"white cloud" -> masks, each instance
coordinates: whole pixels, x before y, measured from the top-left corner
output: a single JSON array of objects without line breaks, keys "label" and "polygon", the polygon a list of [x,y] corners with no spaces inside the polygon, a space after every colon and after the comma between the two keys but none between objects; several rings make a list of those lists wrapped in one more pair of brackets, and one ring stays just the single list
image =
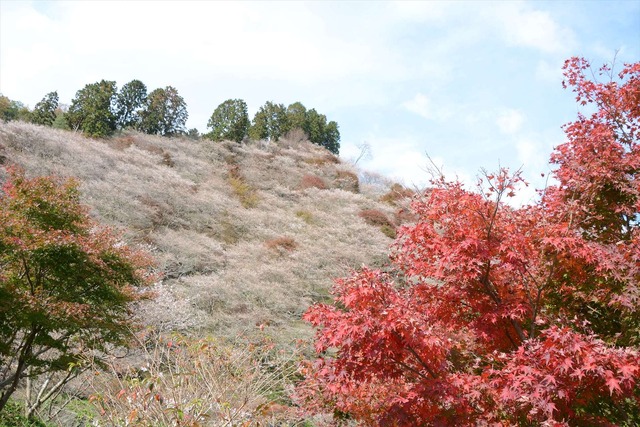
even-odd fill
[{"label": "white cloud", "polygon": [[439,1],[395,1],[390,4],[390,12],[402,21],[425,22],[442,22],[446,17],[448,12],[453,6],[451,2]]},{"label": "white cloud", "polygon": [[507,134],[513,134],[518,132],[521,128],[524,121],[524,117],[522,113],[518,110],[508,109],[499,114],[496,120],[496,123],[502,133]]},{"label": "white cloud", "polygon": [[503,36],[508,45],[533,48],[546,53],[557,53],[564,54],[572,50],[575,45],[575,34],[570,28],[562,26],[555,21],[549,12],[531,9],[527,4],[521,2],[517,3],[506,3],[500,3],[496,16],[501,26]]},{"label": "white cloud", "polygon": [[430,98],[421,93],[417,93],[413,98],[403,103],[402,106],[407,110],[428,120],[443,121],[452,116],[451,108],[449,106],[441,104],[434,104]]},{"label": "white cloud", "polygon": [[562,68],[562,61],[557,61],[552,64],[545,60],[539,60],[537,66],[536,64],[535,76],[538,80],[554,84],[556,84],[558,88],[563,79]]}]

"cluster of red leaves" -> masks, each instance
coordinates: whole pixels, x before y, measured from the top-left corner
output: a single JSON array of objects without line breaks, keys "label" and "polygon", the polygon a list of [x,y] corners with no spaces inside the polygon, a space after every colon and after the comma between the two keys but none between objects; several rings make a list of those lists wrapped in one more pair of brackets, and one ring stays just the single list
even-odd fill
[{"label": "cluster of red leaves", "polygon": [[335,284],[336,305],[314,305],[304,318],[318,328],[315,349],[322,357],[303,368],[306,379],[297,391],[300,404],[311,412],[329,409],[372,425],[577,425],[607,425],[640,422],[640,355],[637,348],[640,337],[640,314],[638,307],[640,272],[640,145],[637,138],[640,115],[640,64],[627,65],[616,80],[608,67],[599,71],[610,78],[607,83],[595,83],[586,77],[587,62],[576,57],[565,63],[565,75],[580,104],[595,104],[596,112],[566,126],[567,142],[557,148],[552,157],[558,185],[542,191],[539,203],[515,209],[504,203],[524,183],[519,175],[502,170],[494,174],[484,173],[475,192],[466,190],[461,183],[437,180],[430,194],[413,202],[417,224],[401,228],[393,249],[394,277],[366,268]]}]

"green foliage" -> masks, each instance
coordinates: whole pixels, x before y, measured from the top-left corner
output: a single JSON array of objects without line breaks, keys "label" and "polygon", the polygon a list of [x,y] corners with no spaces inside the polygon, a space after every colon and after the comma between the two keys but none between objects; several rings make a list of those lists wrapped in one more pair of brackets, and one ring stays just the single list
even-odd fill
[{"label": "green foliage", "polygon": [[275,104],[268,100],[258,111],[254,117],[252,125],[249,130],[249,138],[256,140],[267,139],[271,141],[276,141],[289,130],[286,110],[283,104]]},{"label": "green foliage", "polygon": [[147,99],[146,108],[140,113],[141,117],[140,130],[146,133],[167,136],[173,136],[179,134],[184,133],[188,114],[186,107],[186,103],[175,88],[168,85],[165,89],[159,88],[150,93]]},{"label": "green foliage", "polygon": [[289,105],[286,111],[287,125],[287,129],[302,129],[306,134],[311,142],[324,147],[334,154],[338,154],[340,145],[340,135],[337,123],[333,121],[327,122],[326,116],[318,113],[315,109],[307,110],[305,106],[300,102],[296,102]]},{"label": "green foliage", "polygon": [[339,145],[340,135],[337,124],[334,120],[328,123],[325,115],[319,113],[314,109],[307,111],[305,125],[304,129],[308,136],[310,141],[326,148],[331,152],[335,154],[339,154],[340,143]]},{"label": "green foliage", "polygon": [[49,427],[49,424],[35,418],[28,418],[24,416],[24,410],[23,406],[10,400],[0,413],[0,427]]},{"label": "green foliage", "polygon": [[57,91],[48,93],[39,103],[38,101],[31,114],[31,123],[48,126],[52,126],[56,118],[56,110],[58,107],[58,100],[59,100]]},{"label": "green foliage", "polygon": [[9,170],[10,180],[5,184],[0,200],[0,342],[0,412],[24,377],[59,372],[70,373],[81,365],[91,351],[106,353],[114,346],[127,345],[131,323],[129,304],[143,297],[137,288],[148,283],[147,269],[151,262],[144,254],[133,251],[116,238],[110,230],[99,227],[91,220],[87,209],[79,203],[78,183],[72,180],[61,181],[48,177],[29,179],[19,170]]},{"label": "green foliage", "polygon": [[322,141],[318,144],[323,146],[336,155],[339,154],[340,144],[340,135],[337,122],[331,120],[325,127]]},{"label": "green foliage", "polygon": [[66,117],[66,111],[59,107],[55,109],[55,119],[51,126],[56,129],[71,130],[68,124],[65,115]]},{"label": "green foliage", "polygon": [[117,118],[113,108],[117,93],[116,82],[112,81],[101,80],[100,82],[89,84],[77,92],[66,116],[67,123],[72,130],[80,130],[86,135],[92,137],[102,137],[111,135],[116,129],[117,122]]},{"label": "green foliage", "polygon": [[139,127],[141,119],[140,114],[146,103],[147,99],[147,87],[139,80],[133,80],[122,87],[116,98],[116,113],[118,121],[118,127],[122,129],[130,127],[136,129]]},{"label": "green foliage", "polygon": [[306,116],[307,112],[306,108],[301,102],[296,102],[289,105],[286,112],[289,125],[290,129],[300,128],[304,130],[306,125]]},{"label": "green foliage", "polygon": [[0,119],[6,122],[9,121],[16,120],[29,121],[30,117],[30,111],[24,104],[19,101],[10,100],[9,98],[0,94]]},{"label": "green foliage", "polygon": [[200,137],[201,136],[197,128],[192,128],[187,131],[186,135],[189,139],[198,140]]},{"label": "green foliage", "polygon": [[211,132],[206,135],[207,138],[215,141],[230,140],[240,143],[248,133],[250,123],[248,115],[246,102],[240,99],[230,99],[225,101],[216,108],[208,122],[207,127],[211,128]]}]

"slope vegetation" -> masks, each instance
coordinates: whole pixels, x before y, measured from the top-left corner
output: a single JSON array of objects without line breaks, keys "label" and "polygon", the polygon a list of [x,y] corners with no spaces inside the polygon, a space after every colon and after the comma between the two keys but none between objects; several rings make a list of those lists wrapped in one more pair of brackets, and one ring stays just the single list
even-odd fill
[{"label": "slope vegetation", "polygon": [[[18,122],[0,124],[0,164],[18,164],[30,175],[74,176],[80,179],[83,199],[98,220],[122,231],[124,240],[146,246],[155,255],[163,279],[155,285],[156,299],[138,309],[142,322],[164,329],[203,333],[232,338],[263,330],[282,344],[309,337],[311,329],[299,319],[310,303],[326,299],[333,280],[364,264],[381,266],[387,262],[387,250],[399,207],[378,200],[388,188],[358,185],[357,171],[321,147],[293,137],[274,143],[259,142],[241,145],[236,143],[161,137],[126,132],[109,139],[87,139],[75,133]],[[372,211],[389,219],[389,225],[383,226],[366,218]]]}]

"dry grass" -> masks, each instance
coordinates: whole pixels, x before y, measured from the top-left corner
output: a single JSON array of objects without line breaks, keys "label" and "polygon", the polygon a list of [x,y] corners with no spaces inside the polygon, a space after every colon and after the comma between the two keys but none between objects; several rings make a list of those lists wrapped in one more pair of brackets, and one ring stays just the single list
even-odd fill
[{"label": "dry grass", "polygon": [[[336,177],[352,170],[319,146],[299,140],[265,144],[212,143],[181,138],[166,138],[129,132],[107,140],[87,139],[76,133],[15,122],[0,124],[0,143],[5,162],[21,164],[29,175],[55,174],[79,177],[84,203],[91,206],[93,215],[99,220],[121,230],[127,240],[150,246],[165,277],[158,287],[159,299],[140,308],[144,322],[164,329],[197,330],[223,337],[250,335],[258,330],[256,323],[267,325],[267,330],[282,346],[311,336],[311,329],[299,319],[310,303],[326,300],[333,280],[364,264],[383,266],[387,261],[388,237],[379,229],[373,229],[357,216],[361,210],[378,209],[390,218],[397,209],[377,200],[389,188],[380,183],[373,192],[371,181],[360,185],[362,194],[335,188],[320,190],[315,184],[302,190],[300,184],[305,176],[335,186]],[[298,247],[277,257],[265,242],[284,236],[293,239]],[[166,164],[167,155],[171,159],[172,167]],[[249,200],[259,198],[257,205]],[[249,204],[241,199],[248,196]]]},{"label": "dry grass", "polygon": [[279,354],[271,350],[269,342],[249,345],[241,344],[230,347],[210,339],[195,340],[179,335],[146,338],[140,342],[141,355],[136,363],[124,365],[116,359],[111,361],[108,372],[91,376],[87,379],[95,391],[89,400],[98,408],[99,418],[94,425],[103,426],[127,425],[146,426],[181,426],[290,425],[296,424],[296,417],[294,409],[280,403],[286,402],[286,389],[295,373],[295,356]]},{"label": "dry grass", "polygon": [[[383,267],[388,263],[387,252],[391,230],[384,229],[385,224],[371,226],[358,216],[363,211],[376,210],[389,221],[400,207],[378,201],[392,185],[377,175],[364,174],[342,163],[322,148],[292,135],[278,143],[257,143],[243,144],[151,136],[130,132],[105,140],[87,139],[76,133],[17,122],[0,123],[0,159],[6,164],[18,163],[31,175],[56,174],[80,179],[83,202],[89,205],[95,218],[122,231],[126,240],[146,246],[155,256],[164,279],[153,288],[157,298],[136,308],[140,322],[164,332],[180,331],[199,336],[213,335],[220,339],[250,342],[266,333],[278,348],[291,349],[299,339],[309,339],[314,331],[300,318],[312,302],[329,301],[332,281],[363,265]],[[254,387],[262,377],[270,385],[277,381],[253,365],[238,361],[238,368],[243,377],[225,378],[224,366],[213,364],[224,384],[246,386],[252,415],[267,425],[288,425],[284,422],[269,424],[268,413],[282,409]],[[135,405],[114,402],[113,416],[135,409]],[[124,382],[118,385],[127,393],[136,391],[135,384]],[[185,388],[181,392],[196,399],[202,390]],[[0,182],[6,176],[0,167]],[[171,389],[175,384],[167,383],[162,386]],[[156,408],[155,415],[162,416],[162,411]]]}]

